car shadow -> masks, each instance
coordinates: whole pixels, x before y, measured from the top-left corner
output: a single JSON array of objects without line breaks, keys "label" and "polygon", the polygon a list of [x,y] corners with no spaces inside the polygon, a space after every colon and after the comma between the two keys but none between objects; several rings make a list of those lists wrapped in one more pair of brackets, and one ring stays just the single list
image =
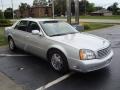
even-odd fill
[{"label": "car shadow", "polygon": [[[95,71],[87,73],[83,73],[77,72],[69,78],[68,79],[63,82],[65,83],[61,83],[63,84],[59,86],[59,84],[57,88],[56,86],[57,90],[65,90],[64,89],[59,87],[66,86],[63,88],[67,88],[67,90],[74,90],[72,89],[77,90],[104,90],[102,89],[106,87],[105,86],[109,83],[110,77],[110,71],[109,67]],[[59,89],[58,88],[58,87],[61,88]],[[51,88],[50,90],[52,90]]]}]

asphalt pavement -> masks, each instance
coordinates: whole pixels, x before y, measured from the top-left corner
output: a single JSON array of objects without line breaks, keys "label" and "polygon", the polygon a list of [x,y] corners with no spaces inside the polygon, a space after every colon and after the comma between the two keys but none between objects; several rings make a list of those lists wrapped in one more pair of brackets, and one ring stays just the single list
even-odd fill
[{"label": "asphalt pavement", "polygon": [[46,89],[49,90],[119,90],[120,88],[120,45],[120,26],[118,25],[115,26],[103,29],[92,31],[87,33],[91,33],[105,38],[111,41],[113,50],[114,50],[114,54],[115,54],[112,60],[112,63],[107,67],[103,69],[88,73],[85,74],[78,72],[73,73],[69,72],[69,73],[64,75],[60,74],[57,73],[53,71],[48,63],[42,59],[27,53],[21,50],[14,52],[9,51],[8,47],[6,47],[0,48],[0,72],[4,73],[6,75],[12,80],[19,85],[24,86],[25,90],[44,90],[46,86]]}]

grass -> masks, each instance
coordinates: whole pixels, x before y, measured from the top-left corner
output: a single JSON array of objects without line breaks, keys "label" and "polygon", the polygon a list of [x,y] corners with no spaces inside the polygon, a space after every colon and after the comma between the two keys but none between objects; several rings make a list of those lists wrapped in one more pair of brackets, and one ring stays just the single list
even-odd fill
[{"label": "grass", "polygon": [[116,15],[114,16],[80,16],[81,19],[120,19],[120,15]]},{"label": "grass", "polygon": [[[80,16],[80,19],[116,19],[114,20],[119,19],[120,19],[120,15],[107,16],[92,16],[86,15],[88,16]],[[54,17],[57,18],[63,18],[64,19],[66,17]],[[72,17],[73,19],[75,18],[73,17]]]},{"label": "grass", "polygon": [[81,23],[81,25],[83,25],[85,29],[85,31],[97,30],[98,28],[98,30],[102,28],[105,28],[113,26],[112,24],[99,23]]},{"label": "grass", "polygon": [[4,35],[4,28],[0,28],[0,46],[7,45],[7,41]]},{"label": "grass", "polygon": [[[111,24],[97,23],[81,23],[81,25],[85,26],[85,31],[89,31],[98,29],[112,26]],[[4,28],[0,28],[0,46],[2,46],[7,45],[7,41],[4,35]]]}]

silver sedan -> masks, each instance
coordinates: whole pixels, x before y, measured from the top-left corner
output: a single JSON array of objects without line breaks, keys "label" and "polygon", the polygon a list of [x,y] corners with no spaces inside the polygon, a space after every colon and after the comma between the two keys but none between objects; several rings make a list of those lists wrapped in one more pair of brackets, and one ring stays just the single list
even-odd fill
[{"label": "silver sedan", "polygon": [[111,61],[113,55],[113,51],[112,51],[110,42],[107,40],[97,36],[86,33],[81,33],[77,31],[77,30],[67,23],[59,20],[47,19],[33,19],[27,18],[29,19],[23,19],[16,22],[13,26],[5,28],[5,34],[8,40],[10,50],[14,51],[16,48],[20,48],[26,51],[43,58],[44,59],[48,61],[54,70],[59,72],[64,73],[68,71],[69,70],[74,70],[82,72],[88,72],[100,69],[105,67],[109,65]]}]

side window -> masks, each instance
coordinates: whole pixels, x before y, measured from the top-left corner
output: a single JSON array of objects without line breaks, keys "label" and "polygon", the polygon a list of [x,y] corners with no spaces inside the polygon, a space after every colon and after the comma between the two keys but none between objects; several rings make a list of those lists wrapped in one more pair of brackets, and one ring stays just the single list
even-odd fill
[{"label": "side window", "polygon": [[15,27],[15,29],[23,31],[26,31],[27,29],[28,21],[20,21]]},{"label": "side window", "polygon": [[36,22],[34,22],[30,21],[28,27],[30,28],[26,31],[31,32],[33,31],[31,30],[40,30],[40,28]]}]

